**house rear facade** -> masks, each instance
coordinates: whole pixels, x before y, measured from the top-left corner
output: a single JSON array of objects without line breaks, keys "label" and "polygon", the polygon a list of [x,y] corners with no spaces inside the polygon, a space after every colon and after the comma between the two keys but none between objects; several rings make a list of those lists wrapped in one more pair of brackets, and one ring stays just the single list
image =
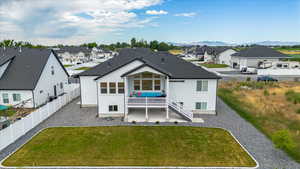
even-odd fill
[{"label": "house rear facade", "polygon": [[144,120],[148,121],[151,115],[152,110],[160,110],[166,120],[170,120],[170,110],[174,111],[189,120],[193,120],[193,114],[216,114],[216,96],[217,84],[219,77],[215,74],[193,64],[185,61],[177,57],[166,52],[153,52],[148,49],[139,48],[137,49],[124,49],[120,51],[118,55],[111,59],[98,65],[91,69],[76,75],[80,78],[81,94],[81,107],[90,107],[97,106],[99,117],[116,116],[124,117],[127,122],[137,109],[143,112]]},{"label": "house rear facade", "polygon": [[0,51],[0,105],[15,106],[30,108],[38,107],[42,105],[48,101],[49,97],[53,96],[54,97],[63,94],[65,86],[68,84],[68,74],[56,55],[52,50],[46,49],[13,48],[1,48]]}]

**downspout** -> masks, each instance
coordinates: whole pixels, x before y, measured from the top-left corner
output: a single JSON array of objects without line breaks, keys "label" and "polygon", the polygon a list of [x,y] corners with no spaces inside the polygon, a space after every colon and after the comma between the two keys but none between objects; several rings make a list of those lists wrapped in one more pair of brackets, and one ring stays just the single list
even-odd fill
[{"label": "downspout", "polygon": [[96,80],[96,84],[97,96],[97,116],[100,117],[99,108],[99,94],[98,83]]},{"label": "downspout", "polygon": [[216,100],[215,105],[216,117],[218,114],[217,108],[217,104],[218,94],[217,96],[218,89],[217,91],[218,87],[219,79],[217,79],[216,90]]},{"label": "downspout", "polygon": [[80,108],[82,108],[82,90],[81,87],[82,89],[81,83],[81,79],[79,75],[79,79],[80,89]]},{"label": "downspout", "polygon": [[34,91],[32,89],[32,93],[33,103],[33,108],[36,108],[35,102]]}]

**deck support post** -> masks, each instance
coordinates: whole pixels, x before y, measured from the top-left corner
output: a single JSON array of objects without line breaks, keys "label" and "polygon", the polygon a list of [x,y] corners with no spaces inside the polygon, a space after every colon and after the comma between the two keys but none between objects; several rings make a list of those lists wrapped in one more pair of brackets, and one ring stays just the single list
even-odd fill
[{"label": "deck support post", "polygon": [[128,92],[129,90],[128,85],[127,78],[125,75],[124,80],[124,89],[125,87],[124,94],[124,106],[125,104],[124,109],[125,107],[124,114],[124,121],[128,121],[128,110],[129,112],[128,107],[128,103],[127,105],[128,101]]},{"label": "deck support post", "polygon": [[149,120],[148,113],[148,105],[147,107],[148,101],[146,96],[145,101],[145,118],[147,122]]},{"label": "deck support post", "polygon": [[168,107],[169,99],[169,78],[167,75],[166,82],[167,80],[166,85],[166,121],[169,121],[169,105]]}]

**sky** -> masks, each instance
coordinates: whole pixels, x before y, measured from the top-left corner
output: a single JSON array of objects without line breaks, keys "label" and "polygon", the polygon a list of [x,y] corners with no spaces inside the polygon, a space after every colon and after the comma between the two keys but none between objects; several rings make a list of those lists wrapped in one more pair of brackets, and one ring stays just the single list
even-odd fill
[{"label": "sky", "polygon": [[0,0],[0,40],[7,39],[12,39],[25,41],[29,41],[35,44],[53,45],[56,44],[71,44],[75,45],[90,42],[94,42],[107,44],[119,41],[124,42],[129,42],[132,37],[147,40],[156,40],[168,42],[186,43],[202,41],[220,41],[232,43],[239,43],[265,41],[300,41],[300,0]]}]

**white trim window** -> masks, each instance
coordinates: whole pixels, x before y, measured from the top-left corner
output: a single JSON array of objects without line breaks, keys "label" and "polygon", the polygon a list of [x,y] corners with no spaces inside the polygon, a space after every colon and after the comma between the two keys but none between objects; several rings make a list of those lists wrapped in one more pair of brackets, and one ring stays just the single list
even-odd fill
[{"label": "white trim window", "polygon": [[125,90],[124,86],[125,88],[124,82],[118,82],[118,93],[120,94],[124,94]]},{"label": "white trim window", "polygon": [[100,82],[100,88],[101,94],[107,94],[108,90],[107,87],[107,83],[106,82],[102,82],[101,84]]},{"label": "white trim window", "polygon": [[207,102],[196,102],[196,110],[207,110]]},{"label": "white trim window", "polygon": [[21,95],[19,94],[15,94],[14,92],[13,97],[13,101],[16,102],[20,102],[21,100]]},{"label": "white trim window", "polygon": [[3,103],[5,104],[9,104],[9,98],[8,93],[3,93],[2,95]]},{"label": "white trim window", "polygon": [[161,76],[159,75],[148,72],[145,72],[138,74],[134,76],[134,81],[133,79],[134,86],[134,90],[137,91],[160,91],[162,87],[161,84]]},{"label": "white trim window", "polygon": [[109,105],[109,112],[117,112],[118,110],[118,105]]},{"label": "white trim window", "polygon": [[208,91],[208,80],[198,80],[197,82],[196,91]]},{"label": "white trim window", "polygon": [[110,82],[109,85],[109,93],[112,94],[116,94],[116,83],[114,82]]}]

